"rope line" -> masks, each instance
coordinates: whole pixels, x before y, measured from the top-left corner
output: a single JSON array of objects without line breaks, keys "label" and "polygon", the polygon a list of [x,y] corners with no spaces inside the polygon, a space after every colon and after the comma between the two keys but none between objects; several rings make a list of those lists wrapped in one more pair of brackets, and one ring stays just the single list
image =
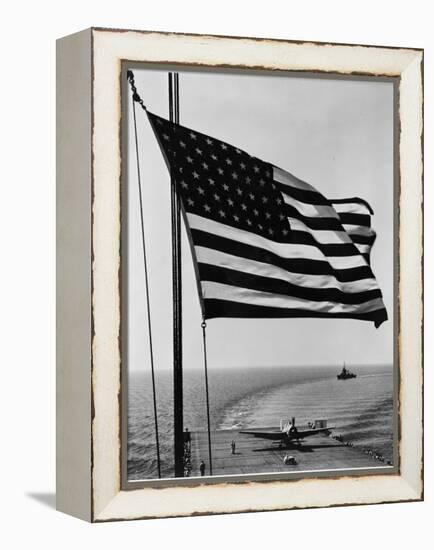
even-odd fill
[{"label": "rope line", "polygon": [[213,473],[212,468],[212,460],[211,439],[210,416],[209,398],[208,375],[207,354],[206,331],[207,324],[204,319],[201,324],[203,339],[204,362],[205,376],[206,403],[207,419],[208,445],[209,458],[210,468],[210,476]]},{"label": "rope line", "polygon": [[138,103],[146,110],[140,97],[137,93],[134,83],[134,77],[132,72],[128,71],[127,77],[132,89],[132,100],[134,127],[138,185],[142,244],[146,293],[147,313],[147,320],[149,340],[151,371],[153,399],[153,403],[157,459],[158,477],[161,478],[161,469],[160,452],[158,422],[157,407],[154,363],[153,344],[151,322],[151,314],[149,292],[148,276],[146,248],[144,224],[143,205],[139,151],[135,103]]}]

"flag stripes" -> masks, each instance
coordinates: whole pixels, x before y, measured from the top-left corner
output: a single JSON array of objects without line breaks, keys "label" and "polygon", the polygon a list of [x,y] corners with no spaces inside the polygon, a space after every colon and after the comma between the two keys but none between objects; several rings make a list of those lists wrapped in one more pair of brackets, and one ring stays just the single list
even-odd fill
[{"label": "flag stripes", "polygon": [[334,199],[331,201],[335,209],[338,213],[343,212],[360,213],[362,214],[367,212],[373,216],[374,213],[370,205],[364,200],[360,198],[356,197],[355,198],[345,199]]},{"label": "flag stripes", "polygon": [[303,222],[307,226],[311,229],[321,230],[340,231],[342,228],[342,221],[334,217],[325,217],[309,216],[302,213],[299,209],[292,205],[285,202],[283,209],[287,217],[297,219]]},{"label": "flag stripes", "polygon": [[[334,283],[343,282],[353,282],[371,279],[375,280],[370,269],[366,264],[354,267],[349,266],[341,268],[333,268],[328,261],[319,259],[313,260],[299,257],[285,258],[269,250],[256,246],[252,246],[245,243],[216,235],[203,231],[192,229],[191,233],[196,252],[198,251],[198,247],[202,247],[230,254],[255,261],[266,263],[272,266],[280,268],[290,273],[304,275],[325,276],[330,275]],[[317,284],[314,279],[313,285]]]},{"label": "flag stripes", "polygon": [[[291,227],[297,228],[297,224],[294,220],[298,220],[298,228],[303,223],[303,229],[307,231],[315,241],[325,256],[361,254],[368,265],[370,264],[370,254],[371,248],[375,241],[376,235],[371,226],[370,216],[372,209],[366,201],[356,198],[329,201],[308,184],[279,169],[275,169],[275,174],[280,180],[278,184],[284,198],[285,208]],[[318,217],[309,217],[304,214],[307,210],[304,199],[314,200],[316,205],[308,207],[317,212]],[[330,247],[329,243],[334,242],[340,238],[348,246]],[[297,198],[293,198],[295,189]],[[306,243],[310,238],[304,237]]]},{"label": "flag stripes", "polygon": [[[276,242],[270,239],[256,235],[254,235],[247,231],[237,229],[215,221],[193,214],[187,213],[187,219],[192,230],[198,229],[211,234],[229,239],[235,244],[239,242],[260,248],[272,253],[285,259],[326,260],[333,269],[346,269],[356,267],[362,267],[367,264],[357,251],[353,254],[349,255],[340,255],[330,256],[326,258],[313,238],[309,238],[309,234],[295,231],[291,233],[291,243],[285,243]],[[349,245],[352,247],[352,251],[356,250],[354,245]],[[194,233],[193,231],[193,243],[194,241]]]},{"label": "flag stripes", "polygon": [[[233,305],[228,310],[231,316],[253,315],[279,317],[273,308],[290,309],[292,313],[285,312],[284,317],[325,317],[327,312],[336,318],[347,317],[370,320],[385,313],[381,292],[375,279],[362,254],[369,255],[370,245],[355,245],[351,242],[324,244],[318,240],[327,240],[329,232],[312,232],[291,229],[291,243],[275,243],[246,233],[194,215],[187,214],[198,264],[198,270],[207,319],[220,315],[221,308],[216,306],[216,300],[222,300],[226,303],[233,301],[243,304],[240,311]],[[260,305],[261,309],[246,309],[244,305]],[[289,219],[291,228],[295,225],[293,219]],[[329,235],[330,240],[336,240],[336,235]],[[360,252],[357,247],[365,247]]]},{"label": "flag stripes", "polygon": [[379,289],[366,290],[351,293],[345,292],[335,287],[323,288],[302,286],[296,285],[282,278],[270,277],[254,274],[244,271],[240,271],[210,264],[199,263],[198,266],[201,280],[216,283],[222,282],[229,285],[246,289],[262,291],[264,293],[274,293],[316,302],[326,301],[331,302],[336,302],[336,306],[343,304],[351,305],[360,304],[377,298],[381,298],[381,293]]},{"label": "flag stripes", "polygon": [[[341,213],[336,217],[324,217],[309,216],[304,214],[296,207],[286,202],[285,203],[284,208],[285,214],[289,217],[295,218],[301,221],[311,229],[324,230],[341,231],[343,226],[345,230],[352,228],[370,228],[370,216],[361,214]],[[316,210],[317,215],[323,213]]]},{"label": "flag stripes", "polygon": [[381,298],[368,301],[361,304],[345,304],[326,301],[313,301],[306,299],[270,292],[265,292],[260,290],[247,288],[211,281],[202,281],[203,292],[206,299],[220,299],[277,308],[288,309],[301,309],[318,312],[327,313],[345,313],[349,314],[353,312],[364,313],[368,313],[376,310],[382,308],[382,302]]},{"label": "flag stripes", "polygon": [[[351,281],[338,281],[334,276],[318,274],[311,274],[308,280],[303,273],[298,273],[290,271],[281,267],[241,256],[237,256],[209,247],[196,246],[195,251],[198,264],[203,264],[213,266],[222,266],[239,271],[273,279],[280,279],[297,286],[305,285],[305,288],[338,290],[342,293],[359,293],[379,288],[374,278]],[[310,287],[306,285],[310,282]]]},{"label": "flag stripes", "polygon": [[370,227],[371,225],[371,219],[370,215],[346,212],[341,212],[338,214],[341,222],[344,226],[345,224],[352,225]]},{"label": "flag stripes", "polygon": [[329,312],[292,308],[280,308],[263,306],[252,303],[249,304],[236,301],[220,299],[204,299],[208,319],[222,317],[231,318],[301,318],[346,319],[350,318],[355,320],[374,321],[377,327],[383,322],[388,319],[384,309],[379,309],[378,311],[362,313],[358,312],[352,312],[350,316],[347,312]]}]

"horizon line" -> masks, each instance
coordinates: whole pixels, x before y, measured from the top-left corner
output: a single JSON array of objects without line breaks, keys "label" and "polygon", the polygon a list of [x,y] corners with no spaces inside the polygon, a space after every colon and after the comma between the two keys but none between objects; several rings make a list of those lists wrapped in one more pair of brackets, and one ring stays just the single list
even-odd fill
[{"label": "horizon line", "polygon": [[[333,367],[339,368],[340,365],[330,364],[301,364],[299,365],[237,365],[215,366],[211,367],[211,369],[217,369],[221,370],[230,369],[246,369],[287,368],[324,368]],[[373,363],[354,363],[345,361],[346,364],[353,367],[383,367],[387,366],[391,367],[395,366],[393,362]],[[203,366],[201,367],[184,367],[183,371],[203,370]],[[173,367],[156,367],[158,368],[155,370],[172,372]],[[130,372],[146,372],[141,369],[126,369]]]}]

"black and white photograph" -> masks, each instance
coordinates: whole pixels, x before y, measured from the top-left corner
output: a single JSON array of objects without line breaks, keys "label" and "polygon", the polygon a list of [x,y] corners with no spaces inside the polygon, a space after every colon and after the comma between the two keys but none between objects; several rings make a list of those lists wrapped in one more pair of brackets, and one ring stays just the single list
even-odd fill
[{"label": "black and white photograph", "polygon": [[338,0],[297,2],[167,2],[42,2],[12,2],[2,5],[5,82],[1,89],[3,143],[3,276],[2,511],[1,548],[83,550],[145,547],[182,550],[265,549],[284,545],[325,550],[408,549],[432,539],[434,428],[434,376],[433,301],[434,176],[429,156],[433,142],[434,38],[428,2],[371,2],[344,4]]},{"label": "black and white photograph", "polygon": [[179,478],[247,480],[276,477],[397,472],[397,417],[395,239],[396,89],[392,79],[291,73],[129,64],[122,70],[122,294],[123,442],[127,483]]}]

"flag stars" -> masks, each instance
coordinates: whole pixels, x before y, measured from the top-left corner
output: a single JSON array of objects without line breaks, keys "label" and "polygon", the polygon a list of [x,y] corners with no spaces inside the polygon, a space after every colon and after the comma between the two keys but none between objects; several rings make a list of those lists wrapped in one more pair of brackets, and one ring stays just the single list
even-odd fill
[{"label": "flag stars", "polygon": [[177,177],[177,184],[182,193],[185,206],[188,211],[198,211],[203,216],[257,233],[273,240],[278,237],[284,242],[288,242],[290,231],[286,219],[284,198],[277,183],[273,181],[273,171],[270,166],[225,143],[189,130],[175,129],[164,121],[157,121],[160,138]]},{"label": "flag stars", "polygon": [[283,242],[289,242],[291,232],[286,218],[284,198],[280,191],[279,184],[273,181],[273,171],[271,166],[227,144],[196,132],[172,126],[163,119],[162,122],[156,119],[155,125],[167,155],[175,172],[179,189],[182,193],[184,203],[187,210],[199,212],[202,216],[256,233],[272,240],[279,238]]}]

